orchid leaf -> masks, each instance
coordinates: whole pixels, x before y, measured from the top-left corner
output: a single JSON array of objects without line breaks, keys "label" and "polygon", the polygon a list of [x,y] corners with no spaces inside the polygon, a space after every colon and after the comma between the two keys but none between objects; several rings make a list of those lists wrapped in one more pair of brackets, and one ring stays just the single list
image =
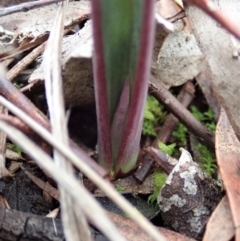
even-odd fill
[{"label": "orchid leaf", "polygon": [[92,8],[94,43],[95,52],[93,57],[95,97],[97,106],[99,163],[105,167],[111,176],[113,178],[120,174],[125,174],[132,170],[136,164],[139,148],[143,117],[147,91],[147,81],[149,76],[151,55],[153,44],[154,22],[154,0],[96,0],[92,2]]}]

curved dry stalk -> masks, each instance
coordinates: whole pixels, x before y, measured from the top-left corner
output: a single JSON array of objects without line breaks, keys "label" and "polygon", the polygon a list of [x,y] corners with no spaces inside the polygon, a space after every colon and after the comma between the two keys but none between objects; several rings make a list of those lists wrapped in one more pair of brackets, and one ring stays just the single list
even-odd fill
[{"label": "curved dry stalk", "polygon": [[[65,111],[61,72],[61,56],[62,40],[64,25],[65,12],[68,2],[67,0],[66,2],[60,3],[53,25],[44,55],[44,62],[45,66],[44,70],[45,82],[44,80],[49,113],[52,132],[53,136],[58,139],[58,141],[65,145],[69,145],[69,140],[65,115]],[[70,241],[81,240],[91,241],[90,231],[84,214],[82,208],[75,201],[66,191],[61,185],[59,185],[61,209],[62,213],[62,219],[66,240]],[[68,174],[68,175],[73,177],[74,171],[71,163],[54,148],[53,154],[56,165],[65,170]]]},{"label": "curved dry stalk", "polygon": [[18,108],[16,107],[0,95],[0,103],[10,110],[12,113],[20,118],[34,130],[44,139],[49,143],[55,148],[78,168],[91,180],[117,205],[134,221],[148,234],[154,239],[152,240],[161,241],[166,241],[165,237],[140,213],[136,211],[136,209],[130,204],[107,182],[98,175],[91,169],[82,161],[67,147],[61,143],[48,132],[48,131],[33,120]]}]

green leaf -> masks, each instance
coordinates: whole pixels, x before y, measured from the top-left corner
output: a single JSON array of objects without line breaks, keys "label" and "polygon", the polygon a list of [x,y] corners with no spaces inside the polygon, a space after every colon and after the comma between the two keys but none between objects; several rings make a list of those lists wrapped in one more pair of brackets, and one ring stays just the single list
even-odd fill
[{"label": "green leaf", "polygon": [[125,187],[122,186],[117,184],[116,187],[116,188],[118,192],[122,192],[125,191]]},{"label": "green leaf", "polygon": [[133,85],[137,57],[139,50],[140,28],[142,21],[142,15],[143,1],[135,0],[101,0],[103,41],[104,45],[104,60],[106,65],[106,69],[108,100],[110,112],[110,121],[112,121],[119,100],[122,92],[123,87],[127,78]]},{"label": "green leaf", "polygon": [[18,153],[19,156],[22,157],[22,149],[18,146],[14,144],[8,143],[7,146],[9,149],[17,153]]}]

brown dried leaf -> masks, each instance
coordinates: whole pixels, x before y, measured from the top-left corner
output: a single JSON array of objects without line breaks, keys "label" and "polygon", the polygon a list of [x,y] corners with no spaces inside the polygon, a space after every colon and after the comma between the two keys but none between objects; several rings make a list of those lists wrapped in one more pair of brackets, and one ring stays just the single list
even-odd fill
[{"label": "brown dried leaf", "polygon": [[[112,213],[108,212],[108,215],[111,219],[116,225],[119,229],[120,233],[128,240],[135,241],[143,240],[146,241],[152,241],[152,239],[143,232],[143,230],[137,226],[134,222],[119,215]],[[178,233],[162,228],[158,228],[158,230],[168,239],[166,240],[177,241],[194,241],[194,239],[192,239]]]},{"label": "brown dried leaf", "polygon": [[[28,12],[22,12],[9,15],[0,18],[0,24],[4,29],[14,33],[15,37],[19,37],[19,42],[22,42],[24,38],[28,38],[35,39],[42,36],[44,34],[48,34],[51,30],[53,22],[54,17],[57,10],[57,4],[49,5],[48,6],[32,10]],[[71,25],[80,18],[84,15],[90,13],[90,3],[87,1],[80,1],[78,2],[70,2],[67,10],[64,25],[65,27]]]},{"label": "brown dried leaf", "polygon": [[[240,161],[240,144],[229,121],[224,109],[222,108],[220,112],[220,115],[216,130],[216,153],[217,161],[222,178],[224,185],[226,189],[233,217],[234,225],[235,227],[240,227],[240,194],[239,189],[240,177],[239,173]],[[236,228],[236,240],[239,241],[240,239],[240,229]]]},{"label": "brown dried leaf", "polygon": [[17,169],[18,171],[21,165],[21,163],[20,162],[12,161],[8,168],[9,171],[12,175],[16,173]]},{"label": "brown dried leaf", "polygon": [[[93,75],[92,72],[92,60],[88,58],[81,57],[85,54],[83,51],[84,46],[90,46],[92,37],[92,31],[91,20],[85,23],[83,28],[73,35],[64,38],[62,46],[62,75],[63,79],[65,100],[67,106],[74,106],[89,105],[94,103]],[[29,83],[40,80],[44,81],[44,68],[43,63],[32,73],[29,79]]]},{"label": "brown dried leaf", "polygon": [[195,38],[193,35],[184,31],[184,23],[180,20],[174,24],[175,28],[175,31],[167,36],[162,46],[158,56],[157,65],[157,76],[159,80],[167,87],[176,86],[183,84],[189,80],[197,76],[202,69],[204,65],[203,56],[197,45]]},{"label": "brown dried leaf", "polygon": [[158,201],[163,220],[169,224],[174,230],[190,237],[200,238],[203,233],[205,225],[212,211],[218,203],[222,196],[220,188],[217,183],[205,174],[198,164],[193,161],[191,155],[187,151],[182,148],[182,153],[178,163],[176,165],[168,177],[158,196]]},{"label": "brown dried leaf", "polygon": [[5,179],[6,178],[13,178],[13,176],[11,172],[5,167],[3,167],[3,169],[1,171],[1,178]]},{"label": "brown dried leaf", "polygon": [[[13,34],[11,41],[15,45],[21,45],[13,51],[12,49],[12,45],[9,45],[12,51],[11,54],[15,51],[16,52],[34,45],[46,38],[51,30],[55,13],[57,9],[57,4],[48,5],[48,6],[37,9],[32,10],[28,12],[22,12],[9,15],[0,18],[0,25],[3,29],[2,32],[4,31],[10,34]],[[89,1],[82,0],[78,2],[70,2],[67,9],[66,16],[64,24],[65,28],[70,28],[75,24],[81,21],[84,17],[90,13],[90,5]]]},{"label": "brown dried leaf", "polygon": [[[239,118],[240,114],[239,101],[240,88],[239,75],[239,59],[238,54],[239,46],[239,42],[217,23],[198,8],[190,5],[186,9],[186,14],[198,43],[208,63],[208,69],[209,79],[212,83],[213,89],[227,113],[231,124],[235,131],[236,135],[240,138],[240,123]],[[239,24],[240,22],[240,13],[239,15],[240,4],[240,0],[213,0],[212,2],[216,4],[221,10]]]},{"label": "brown dried leaf", "polygon": [[212,214],[208,222],[206,227],[206,231],[204,235],[203,241],[228,241],[232,239],[235,233],[234,224],[232,218],[232,216],[229,203],[227,196],[225,196],[218,205]]},{"label": "brown dried leaf", "polygon": [[20,161],[25,160],[20,154],[8,148],[6,150],[5,157],[10,160],[16,161],[17,160],[22,160]]}]

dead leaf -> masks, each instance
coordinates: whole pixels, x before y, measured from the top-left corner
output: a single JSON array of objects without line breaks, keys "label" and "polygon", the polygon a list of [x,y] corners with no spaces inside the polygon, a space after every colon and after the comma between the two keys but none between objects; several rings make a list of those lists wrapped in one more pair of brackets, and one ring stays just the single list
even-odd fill
[{"label": "dead leaf", "polygon": [[[92,66],[92,60],[89,58],[85,58],[81,57],[85,54],[83,51],[83,47],[87,45],[88,47],[91,43],[92,37],[92,31],[91,20],[85,23],[83,28],[73,35],[68,36],[63,38],[62,51],[62,75],[63,79],[65,100],[67,106],[78,106],[85,105],[85,106],[93,104],[95,100],[94,96]],[[42,63],[32,74],[29,79],[30,84],[31,83],[39,80],[44,81],[44,67]]]},{"label": "dead leaf", "polygon": [[[227,31],[202,11],[196,7],[191,5],[186,8],[186,14],[198,43],[208,63],[208,77],[211,82],[213,89],[227,113],[231,124],[235,131],[236,135],[240,138],[240,120],[239,122],[240,110],[239,106],[240,84],[239,77],[240,77],[238,52],[239,48],[239,42],[234,39]],[[232,18],[235,22],[240,23],[240,16],[239,12],[240,6],[240,1],[236,0],[213,0],[212,2],[216,4],[224,13]]]},{"label": "dead leaf", "polygon": [[14,161],[19,160],[25,160],[20,154],[8,148],[6,150],[5,156],[6,158]]},{"label": "dead leaf", "polygon": [[17,169],[18,171],[21,165],[21,163],[20,162],[12,161],[11,162],[8,168],[9,171],[12,175],[16,173]]},{"label": "dead leaf", "polygon": [[236,241],[240,241],[240,229],[237,227],[240,227],[240,194],[239,190],[240,178],[239,174],[240,160],[240,144],[229,121],[224,109],[221,107],[220,115],[216,130],[216,153],[217,161],[224,185],[226,189],[233,217],[234,225],[236,229]]},{"label": "dead leaf", "polygon": [[229,203],[227,196],[224,196],[221,201],[216,208],[209,219],[206,227],[206,231],[204,235],[203,241],[228,241],[232,239],[235,233],[234,224],[232,218],[232,216]]},{"label": "dead leaf", "polygon": [[167,36],[166,40],[165,40],[159,53],[157,64],[157,76],[159,80],[163,84],[167,87],[176,86],[183,84],[197,76],[202,70],[204,65],[203,56],[197,45],[195,38],[193,35],[184,31],[184,25],[182,21],[177,21],[174,26],[175,26],[175,31]]},{"label": "dead leaf", "polygon": [[[3,28],[1,32],[6,32],[12,34],[13,38],[11,40],[18,48],[14,49],[11,55],[18,52],[28,48],[32,47],[46,39],[49,34],[51,30],[55,13],[57,9],[57,4],[48,5],[48,6],[32,10],[28,12],[22,12],[9,15],[0,18],[0,26]],[[65,29],[73,26],[90,13],[90,5],[89,1],[83,0],[77,2],[70,2],[67,9],[64,25]],[[4,54],[0,56],[0,57],[4,57]],[[10,44],[7,45],[11,46]]]},{"label": "dead leaf", "polygon": [[189,237],[200,238],[203,233],[205,225],[212,211],[218,203],[222,196],[220,187],[218,186],[216,182],[206,175],[197,163],[193,162],[191,155],[187,151],[182,148],[182,153],[178,162],[168,177],[158,196],[158,202],[161,212],[163,220],[171,226],[176,231]]},{"label": "dead leaf", "polygon": [[[111,219],[116,225],[118,227],[120,232],[127,240],[136,241],[142,240],[147,241],[152,241],[152,239],[143,232],[143,230],[136,225],[132,220],[128,219],[125,218],[119,215],[109,212],[108,211],[108,215]],[[158,228],[159,231],[165,236],[167,240],[176,241],[194,241],[194,240],[178,233],[168,230],[164,228]]]}]

